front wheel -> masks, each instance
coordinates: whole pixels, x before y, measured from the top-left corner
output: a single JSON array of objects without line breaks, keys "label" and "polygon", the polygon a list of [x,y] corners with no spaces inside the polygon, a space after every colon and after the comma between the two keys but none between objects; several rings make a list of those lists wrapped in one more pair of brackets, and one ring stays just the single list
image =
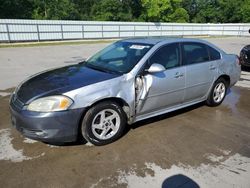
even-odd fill
[{"label": "front wheel", "polygon": [[223,101],[226,95],[227,89],[228,84],[227,83],[224,78],[219,78],[214,84],[211,90],[206,102],[208,106],[216,106],[220,105]]},{"label": "front wheel", "polygon": [[126,123],[126,117],[122,109],[117,103],[110,101],[106,101],[98,104],[89,109],[85,115],[83,119],[81,130],[82,130],[82,134],[85,139],[91,143],[95,145],[104,145],[113,142],[122,136]]}]

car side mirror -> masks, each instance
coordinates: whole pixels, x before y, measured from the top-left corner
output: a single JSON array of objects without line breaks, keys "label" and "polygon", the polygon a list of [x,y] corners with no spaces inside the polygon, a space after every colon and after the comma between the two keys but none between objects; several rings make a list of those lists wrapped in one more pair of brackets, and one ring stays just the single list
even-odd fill
[{"label": "car side mirror", "polygon": [[157,73],[162,72],[166,70],[164,66],[160,64],[156,63],[154,63],[154,65],[153,63],[147,71],[149,73]]}]

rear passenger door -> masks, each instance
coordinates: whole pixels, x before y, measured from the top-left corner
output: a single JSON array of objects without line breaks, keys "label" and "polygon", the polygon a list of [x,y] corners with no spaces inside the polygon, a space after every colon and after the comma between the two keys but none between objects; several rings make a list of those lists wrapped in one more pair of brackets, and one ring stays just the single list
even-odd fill
[{"label": "rear passenger door", "polygon": [[216,74],[217,66],[216,62],[214,61],[210,61],[209,52],[208,46],[202,43],[194,42],[185,42],[183,43],[182,44],[182,62],[183,64],[186,68],[186,87],[184,97],[184,102],[189,102],[201,99],[201,98],[205,97],[208,91],[214,80]]}]

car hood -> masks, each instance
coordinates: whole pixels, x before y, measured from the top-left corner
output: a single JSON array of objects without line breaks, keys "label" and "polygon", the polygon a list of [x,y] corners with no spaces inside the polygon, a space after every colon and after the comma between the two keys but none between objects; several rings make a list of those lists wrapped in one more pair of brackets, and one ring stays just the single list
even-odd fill
[{"label": "car hood", "polygon": [[81,64],[76,64],[78,65],[73,65],[47,71],[33,76],[23,83],[17,90],[16,94],[18,99],[25,104],[30,102],[30,101],[41,97],[60,94],[82,87],[99,82],[114,78],[120,76],[118,75],[104,72],[97,70],[92,69],[85,66]]}]

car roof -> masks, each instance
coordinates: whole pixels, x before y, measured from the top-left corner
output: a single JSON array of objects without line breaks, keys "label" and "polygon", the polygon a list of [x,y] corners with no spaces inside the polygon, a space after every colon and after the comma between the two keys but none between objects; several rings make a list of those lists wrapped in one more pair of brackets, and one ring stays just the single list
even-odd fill
[{"label": "car roof", "polygon": [[169,43],[178,42],[197,42],[205,44],[210,46],[219,51],[220,53],[225,54],[225,52],[224,51],[213,44],[205,40],[200,39],[196,38],[191,38],[173,37],[160,36],[158,37],[137,37],[120,40],[122,41],[134,43],[139,43],[144,44],[155,45],[159,43],[165,44]]},{"label": "car roof", "polygon": [[189,42],[198,42],[207,43],[203,40],[199,39],[188,38],[174,37],[166,37],[162,36],[160,37],[139,37],[124,39],[121,41],[127,42],[138,43],[149,44],[154,45],[161,42],[186,42],[184,41]]}]

